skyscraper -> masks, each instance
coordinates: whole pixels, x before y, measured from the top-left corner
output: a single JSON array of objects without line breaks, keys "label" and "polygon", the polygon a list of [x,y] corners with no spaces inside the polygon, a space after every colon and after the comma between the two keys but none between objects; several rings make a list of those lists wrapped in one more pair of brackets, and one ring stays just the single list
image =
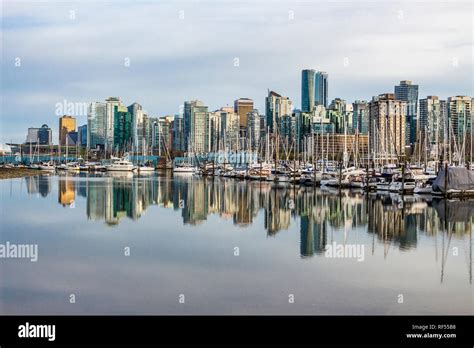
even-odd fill
[{"label": "skyscraper", "polygon": [[250,148],[253,150],[258,150],[260,139],[260,117],[259,113],[257,109],[253,110],[247,114],[247,138],[249,141]]},{"label": "skyscraper", "polygon": [[472,98],[468,96],[454,96],[448,98],[447,102],[448,120],[448,133],[449,145],[451,149],[450,153],[454,154],[452,159],[456,159],[461,162],[468,160],[468,161],[472,161],[472,149],[473,145],[472,132],[472,114],[473,110],[472,105]]},{"label": "skyscraper", "polygon": [[221,117],[220,116],[221,122],[221,136],[220,136],[223,141],[224,146],[227,151],[233,151],[238,149],[239,145],[239,139],[240,121],[239,114],[235,113],[232,108],[224,107],[220,109]]},{"label": "skyscraper", "polygon": [[87,124],[83,125],[78,127],[78,141],[79,145],[83,148],[86,148],[87,144]]},{"label": "skyscraper", "polygon": [[301,112],[309,112],[313,111],[315,104],[315,77],[316,71],[312,69],[306,69],[302,70],[301,89]]},{"label": "skyscraper", "polygon": [[109,97],[106,101],[106,107],[105,130],[105,151],[110,153],[113,149],[114,145],[114,128],[115,110],[115,106],[123,106],[121,99],[117,97]]},{"label": "skyscraper", "polygon": [[318,71],[315,75],[315,101],[315,105],[323,105],[326,109],[328,106],[328,74],[325,72]]},{"label": "skyscraper", "polygon": [[[419,104],[419,127],[421,138],[421,140],[429,146],[436,145],[443,141],[444,134],[447,134],[446,128],[447,124],[447,118],[446,101],[440,100],[438,96],[428,96],[424,99],[420,99]],[[438,152],[433,155],[438,159]]]},{"label": "skyscraper", "polygon": [[357,100],[352,103],[353,107],[353,118],[354,130],[357,130],[359,134],[367,134],[369,125],[369,114],[368,105],[366,101]]},{"label": "skyscraper", "polygon": [[405,154],[406,106],[406,102],[395,99],[394,93],[386,93],[373,98],[369,103],[369,120],[370,138],[369,140],[370,146],[369,150],[372,160],[375,156],[383,162],[393,161]]},{"label": "skyscraper", "polygon": [[210,141],[209,136],[208,107],[203,105],[196,105],[190,105],[189,122],[190,129],[189,138],[189,144],[191,152],[200,153],[204,153],[209,151],[209,147]]},{"label": "skyscraper", "polygon": [[173,151],[175,151],[184,152],[186,149],[185,145],[184,128],[184,118],[183,114],[176,114],[174,119],[173,130],[173,148],[172,146]]},{"label": "skyscraper", "polygon": [[127,152],[131,149],[132,145],[132,115],[125,106],[121,105],[116,105],[114,108],[114,132],[113,151],[121,153]]},{"label": "skyscraper", "polygon": [[415,143],[417,138],[418,132],[418,113],[417,109],[418,105],[418,85],[413,85],[412,81],[405,80],[401,81],[399,86],[395,86],[395,98],[402,101],[406,102],[407,107],[406,114],[406,120],[405,124],[406,128],[405,133],[406,141],[406,145],[410,145]]},{"label": "skyscraper", "polygon": [[132,116],[132,131],[133,147],[138,150],[139,146],[143,146],[140,144],[139,137],[138,132],[139,134],[139,128],[144,126],[143,125],[143,110],[141,105],[135,102],[131,104],[131,105],[127,107],[128,111]]},{"label": "skyscraper", "polygon": [[292,102],[288,97],[284,97],[277,93],[273,91],[269,91],[268,95],[266,98],[266,111],[267,125],[272,133],[277,129],[280,123],[280,118],[285,115],[290,116],[292,115]]},{"label": "skyscraper", "polygon": [[189,138],[191,134],[191,108],[194,106],[204,106],[203,102],[198,100],[193,100],[189,101],[185,101],[184,104],[184,132],[185,150],[188,151],[189,149],[190,144],[189,142]]},{"label": "skyscraper", "polygon": [[98,146],[104,149],[105,145],[106,135],[106,104],[99,102],[92,102],[89,107],[88,113],[87,128],[87,149],[96,149]]},{"label": "skyscraper", "polygon": [[70,132],[74,132],[76,129],[76,119],[71,116],[65,115],[59,118],[59,144],[62,146],[66,145],[66,141],[67,135]]},{"label": "skyscraper", "polygon": [[240,123],[240,127],[242,130],[246,129],[247,125],[247,114],[253,110],[254,108],[254,104],[252,99],[246,98],[240,98],[234,101],[234,112],[238,114],[239,115]]}]

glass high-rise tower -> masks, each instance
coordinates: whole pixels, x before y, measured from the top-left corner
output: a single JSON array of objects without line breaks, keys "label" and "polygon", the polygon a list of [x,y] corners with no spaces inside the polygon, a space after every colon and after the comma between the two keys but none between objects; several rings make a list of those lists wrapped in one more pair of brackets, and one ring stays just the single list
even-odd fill
[{"label": "glass high-rise tower", "polygon": [[406,145],[414,144],[416,142],[418,130],[418,85],[413,85],[411,81],[405,80],[404,81],[400,81],[400,85],[395,86],[395,98],[398,100],[405,101],[407,109],[406,112],[406,122],[405,124],[406,128],[405,133],[406,141]]},{"label": "glass high-rise tower", "polygon": [[315,77],[316,71],[311,69],[302,70],[302,74],[301,97],[301,110],[304,112],[312,112],[314,108],[315,102]]},{"label": "glass high-rise tower", "polygon": [[320,71],[321,72],[316,72],[315,77],[315,105],[323,105],[326,109],[328,106],[328,74]]},{"label": "glass high-rise tower", "polygon": [[301,110],[304,112],[312,112],[317,105],[322,105],[327,108],[328,104],[328,74],[324,72],[318,72],[312,69],[306,69],[302,70],[301,101]]}]

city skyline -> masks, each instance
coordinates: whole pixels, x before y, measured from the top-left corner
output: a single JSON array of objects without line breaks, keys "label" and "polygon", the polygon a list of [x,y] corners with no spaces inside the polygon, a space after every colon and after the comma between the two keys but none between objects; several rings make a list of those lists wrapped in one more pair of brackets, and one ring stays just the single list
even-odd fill
[{"label": "city skyline", "polygon": [[[472,66],[469,34],[470,2],[458,2],[457,6],[435,3],[428,6],[391,1],[382,10],[370,3],[357,4],[299,3],[283,2],[269,8],[262,1],[244,6],[182,3],[146,4],[139,9],[126,2],[117,8],[109,7],[108,3],[72,5],[66,3],[18,4],[6,2],[4,8],[2,70],[2,114],[0,142],[24,142],[26,128],[47,124],[58,134],[55,105],[64,101],[78,103],[104,100],[111,95],[122,97],[127,105],[138,101],[152,117],[177,114],[184,100],[200,99],[212,110],[231,104],[238,98],[252,98],[255,108],[263,113],[267,88],[290,98],[297,109],[301,108],[301,71],[306,68],[329,73],[329,101],[337,97],[348,101],[369,100],[374,96],[393,91],[393,86],[403,80],[410,80],[420,86],[419,99],[435,94],[445,101],[451,95],[473,95],[469,77]],[[96,36],[104,7],[109,18],[124,12],[140,19],[140,25],[114,26]],[[157,21],[172,32],[170,36],[168,30],[142,31]],[[110,46],[105,42],[119,36],[125,44]],[[242,32],[242,20],[253,27],[253,33]],[[86,116],[78,116],[78,125],[86,124]],[[448,18],[457,18],[454,26]],[[388,20],[391,26],[381,27]],[[246,45],[234,44],[245,40]],[[216,27],[225,28],[216,33]],[[315,9],[319,15],[315,21]]]}]

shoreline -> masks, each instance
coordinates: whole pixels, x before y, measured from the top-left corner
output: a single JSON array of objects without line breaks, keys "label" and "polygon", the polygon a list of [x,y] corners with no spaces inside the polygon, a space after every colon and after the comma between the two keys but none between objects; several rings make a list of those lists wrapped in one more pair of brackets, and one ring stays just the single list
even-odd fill
[{"label": "shoreline", "polygon": [[0,180],[7,179],[20,178],[22,177],[33,176],[41,174],[43,172],[40,170],[24,168],[0,168]]}]

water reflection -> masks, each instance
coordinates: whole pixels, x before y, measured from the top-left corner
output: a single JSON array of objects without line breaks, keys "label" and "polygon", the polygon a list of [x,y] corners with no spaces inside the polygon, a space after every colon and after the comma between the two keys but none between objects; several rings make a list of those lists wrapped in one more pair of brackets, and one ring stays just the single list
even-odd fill
[{"label": "water reflection", "polygon": [[[274,188],[271,183],[238,181],[231,179],[204,179],[186,176],[174,177],[164,174],[143,176],[129,175],[92,175],[79,173],[71,175],[47,175],[0,181],[2,232],[2,241],[26,241],[39,244],[41,255],[38,263],[2,262],[2,284],[0,288],[0,307],[4,313],[44,313],[45,308],[51,308],[50,313],[88,313],[95,307],[94,313],[191,314],[241,313],[280,314],[472,314],[472,241],[474,200],[450,201],[425,197],[372,194],[367,195],[360,191],[341,191],[309,187]],[[364,260],[325,257],[326,252],[333,243],[364,246]],[[81,290],[81,304],[72,307],[58,302],[56,298]],[[194,307],[176,307],[176,295],[184,292],[189,295]],[[287,304],[287,295],[292,290],[299,299],[290,309]],[[402,306],[395,300],[399,293],[406,293],[407,305]],[[122,250],[130,245],[133,257],[125,257]],[[233,255],[235,245],[242,253],[238,258]]]},{"label": "water reflection", "polygon": [[[118,225],[124,217],[137,221],[152,204],[180,211],[183,224],[198,225],[206,221],[209,215],[215,214],[224,219],[231,219],[236,226],[245,227],[253,224],[259,212],[263,211],[265,229],[268,236],[276,236],[280,231],[289,229],[291,224],[299,225],[300,235],[300,253],[302,257],[310,257],[324,252],[326,244],[331,240],[329,231],[344,230],[344,236],[352,230],[364,230],[386,245],[396,244],[402,251],[417,247],[419,234],[433,236],[441,231],[460,237],[473,231],[474,201],[452,201],[413,196],[402,197],[394,194],[371,194],[367,196],[361,191],[337,191],[308,187],[274,188],[271,183],[238,181],[231,179],[205,179],[188,176],[162,176],[152,175],[141,177],[129,173],[98,176],[83,173],[76,175],[63,175],[58,178],[58,203],[64,206],[72,205],[77,197],[84,197],[87,201],[86,215],[89,220],[103,221],[110,226]],[[28,194],[39,193],[44,197],[51,193],[52,177],[48,175],[25,177]]]}]

